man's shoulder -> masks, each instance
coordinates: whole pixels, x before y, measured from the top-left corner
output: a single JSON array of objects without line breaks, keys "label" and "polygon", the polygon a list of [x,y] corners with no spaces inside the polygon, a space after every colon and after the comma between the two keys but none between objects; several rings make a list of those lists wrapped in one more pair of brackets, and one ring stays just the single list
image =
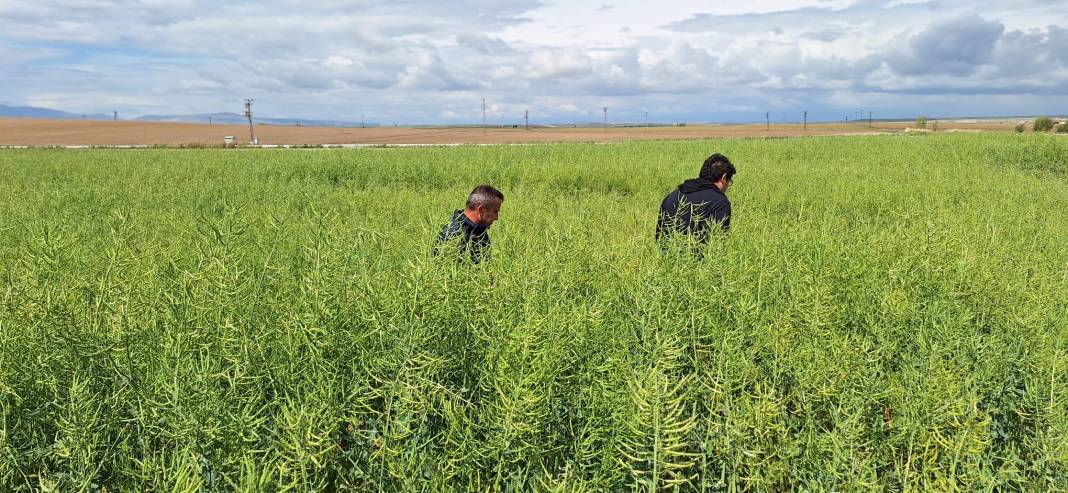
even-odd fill
[{"label": "man's shoulder", "polygon": [[681,200],[682,196],[681,192],[677,187],[665,195],[662,201],[662,206],[673,203],[677,203]]},{"label": "man's shoulder", "polygon": [[463,221],[459,219],[455,212],[446,223],[442,226],[439,238],[441,240],[446,240],[456,236],[463,232]]},{"label": "man's shoulder", "polygon": [[712,204],[729,202],[725,194],[716,189],[708,189],[692,193],[687,196],[688,200],[693,203],[707,203]]}]

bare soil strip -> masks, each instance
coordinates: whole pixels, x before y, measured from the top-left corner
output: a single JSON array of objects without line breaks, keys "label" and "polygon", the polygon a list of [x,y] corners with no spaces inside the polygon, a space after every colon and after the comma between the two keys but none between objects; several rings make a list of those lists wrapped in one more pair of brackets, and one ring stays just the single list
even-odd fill
[{"label": "bare soil strip", "polygon": [[[768,130],[763,124],[731,125],[689,125],[685,126],[584,128],[569,127],[495,128],[447,127],[433,128],[411,127],[350,128],[255,125],[255,133],[262,145],[316,145],[339,144],[378,145],[414,144],[487,144],[553,142],[613,142],[633,140],[672,140],[723,137],[790,137],[902,132],[913,124],[902,122],[875,122],[869,127],[866,121],[857,122],[809,124],[806,129],[800,124],[772,124]],[[249,144],[248,126],[120,121],[100,121],[0,118],[0,146],[206,146],[223,145],[225,136],[233,136],[237,144]],[[986,131],[1005,132],[1012,131],[1015,121],[942,120],[937,131]]]}]

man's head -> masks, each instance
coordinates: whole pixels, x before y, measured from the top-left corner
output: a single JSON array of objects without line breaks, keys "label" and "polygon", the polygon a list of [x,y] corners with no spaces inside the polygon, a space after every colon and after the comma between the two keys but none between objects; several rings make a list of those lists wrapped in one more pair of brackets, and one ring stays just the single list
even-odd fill
[{"label": "man's head", "polygon": [[497,219],[499,211],[504,199],[504,194],[492,186],[486,184],[482,184],[474,188],[467,198],[465,209],[465,215],[475,223],[484,227],[488,227],[494,223]]},{"label": "man's head", "polygon": [[734,166],[727,157],[716,152],[705,160],[701,169],[699,177],[710,181],[716,185],[721,191],[725,192],[732,182],[736,171]]}]

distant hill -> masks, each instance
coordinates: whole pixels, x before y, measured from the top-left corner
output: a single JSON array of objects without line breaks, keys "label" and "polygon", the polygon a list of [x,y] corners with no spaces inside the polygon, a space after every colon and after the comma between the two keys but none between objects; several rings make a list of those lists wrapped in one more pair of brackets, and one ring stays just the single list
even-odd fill
[{"label": "distant hill", "polygon": [[170,115],[144,115],[134,118],[134,120],[141,121],[183,123],[208,123],[210,118],[212,123],[227,124],[241,124],[246,122],[244,117],[235,113],[214,113],[210,114],[192,114]]},{"label": "distant hill", "polygon": [[52,109],[28,106],[12,106],[0,104],[0,117],[33,118],[62,119],[79,119],[102,120],[111,120],[114,115],[94,114],[81,115]]},{"label": "distant hill", "polygon": [[[97,113],[84,115],[46,108],[27,106],[13,106],[0,104],[0,117],[55,119],[63,119],[112,120],[114,115]],[[134,118],[135,121],[158,122],[206,123],[210,122],[221,124],[244,124],[248,121],[240,114],[229,112],[198,114],[144,115]],[[380,124],[337,120],[320,120],[314,119],[254,117],[253,121],[257,124],[283,125],[296,126],[357,127],[363,125],[367,127],[378,127]]]}]

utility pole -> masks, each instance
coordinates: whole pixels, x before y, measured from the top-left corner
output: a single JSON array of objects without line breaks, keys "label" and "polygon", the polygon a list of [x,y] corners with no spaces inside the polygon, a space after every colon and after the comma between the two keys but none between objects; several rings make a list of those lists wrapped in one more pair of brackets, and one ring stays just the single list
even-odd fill
[{"label": "utility pole", "polygon": [[804,118],[803,128],[806,132],[807,130],[807,110],[803,112],[803,120]]},{"label": "utility pole", "polygon": [[485,135],[486,131],[486,102],[485,98],[482,98],[482,125],[483,135]]},{"label": "utility pole", "polygon": [[254,131],[252,119],[252,105],[255,100],[247,98],[245,100],[245,111],[244,115],[248,120],[249,124],[250,136],[250,144],[254,144],[258,143],[254,135]]},{"label": "utility pole", "polygon": [[608,126],[607,121],[607,112],[608,108],[604,106],[603,110],[604,116],[604,132],[607,133]]},{"label": "utility pole", "polygon": [[525,122],[525,129],[528,130],[529,130],[529,110],[527,110],[526,109],[524,118]]},{"label": "utility pole", "polygon": [[366,128],[365,123],[364,114],[365,113],[361,111],[361,128]]},{"label": "utility pole", "polygon": [[770,130],[770,112],[766,112],[766,132],[769,132]]},{"label": "utility pole", "polygon": [[872,128],[872,113],[869,109],[868,114],[868,123],[869,128]]},{"label": "utility pole", "polygon": [[649,127],[648,111],[645,111],[645,127],[647,131]]}]

